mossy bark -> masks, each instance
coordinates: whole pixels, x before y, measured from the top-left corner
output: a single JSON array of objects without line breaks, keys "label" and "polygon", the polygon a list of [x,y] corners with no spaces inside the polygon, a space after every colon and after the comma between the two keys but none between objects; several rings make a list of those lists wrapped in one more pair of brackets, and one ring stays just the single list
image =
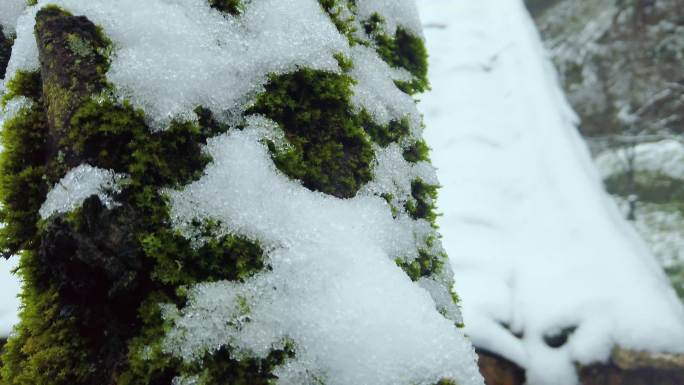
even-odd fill
[{"label": "mossy bark", "polygon": [[[272,370],[296,354],[291,347],[273,351],[266,359],[235,360],[226,347],[190,365],[164,352],[161,343],[170,324],[163,319],[161,304],[185,305],[185,287],[199,283],[223,280],[242,281],[269,267],[259,242],[220,234],[220,224],[209,220],[194,224],[206,242],[198,247],[171,226],[169,202],[160,190],[184,185],[200,178],[211,159],[201,151],[207,139],[225,132],[229,127],[216,121],[209,110],[197,107],[198,122],[173,122],[161,132],[147,126],[144,113],[113,97],[113,86],[106,80],[112,46],[102,30],[85,17],[73,15],[55,6],[48,6],[37,12],[35,32],[39,52],[40,72],[18,72],[10,80],[6,100],[21,96],[31,102],[5,122],[2,138],[5,151],[0,157],[0,219],[7,224],[0,231],[0,244],[4,257],[20,254],[20,272],[25,283],[21,321],[3,352],[0,385],[168,385],[178,376],[198,378],[200,384],[265,385],[273,382]],[[292,147],[284,153],[271,148],[276,167],[292,178],[300,179],[305,187],[341,198],[351,198],[372,178],[373,143],[384,147],[409,135],[408,122],[396,121],[387,126],[376,125],[366,111],[355,112],[351,105],[353,79],[348,75],[352,64],[339,57],[342,74],[301,69],[291,74],[273,76],[250,112],[263,114],[280,125]],[[39,210],[49,190],[70,170],[84,163],[128,175],[124,186],[113,197],[118,204],[108,209],[95,194],[74,211],[41,219]],[[415,181],[411,216],[434,222],[435,187]],[[415,41],[387,39],[385,60],[425,75],[424,62],[393,60]],[[424,253],[416,266],[402,266],[413,279],[438,273],[446,256]],[[240,0],[209,1],[210,5],[232,18],[241,12]],[[412,162],[427,160],[427,146],[420,141],[406,150],[405,159]],[[335,19],[337,27],[352,39],[348,21]],[[427,85],[424,78],[405,90],[411,93]],[[334,12],[334,1],[323,1],[324,9]],[[424,49],[417,52],[419,58],[425,55]],[[452,385],[447,379],[439,384]]]}]

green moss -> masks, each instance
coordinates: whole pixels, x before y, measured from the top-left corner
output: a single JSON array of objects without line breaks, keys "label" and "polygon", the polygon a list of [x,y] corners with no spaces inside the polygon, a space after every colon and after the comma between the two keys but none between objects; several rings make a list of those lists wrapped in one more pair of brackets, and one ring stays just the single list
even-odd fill
[{"label": "green moss", "polygon": [[391,143],[396,143],[410,134],[410,128],[408,119],[403,119],[399,121],[395,120],[390,121],[390,123],[386,125],[380,125],[374,122],[371,116],[364,110],[361,114],[364,129],[375,143],[376,143],[382,147],[385,147]]},{"label": "green moss", "polygon": [[177,286],[188,285],[200,282],[210,282],[222,280],[241,281],[264,269],[264,253],[258,244],[235,236],[228,236],[216,237],[209,233],[204,244],[197,248],[193,248],[190,241],[175,231],[168,230],[146,235],[142,241],[143,249],[148,256],[156,261],[153,277],[158,281],[170,286]]},{"label": "green moss", "polygon": [[435,255],[432,254],[426,250],[420,250],[418,258],[415,259],[410,263],[400,259],[396,259],[396,263],[405,271],[412,281],[418,281],[420,278],[433,276],[440,273],[448,259],[446,255],[442,253]]},{"label": "green moss", "polygon": [[437,216],[436,209],[436,203],[439,186],[431,185],[428,184],[419,179],[415,179],[411,185],[411,192],[413,199],[405,204],[405,208],[409,215],[414,219],[422,219],[426,220],[436,227],[436,220]]},{"label": "green moss", "polygon": [[219,384],[242,385],[272,385],[277,378],[272,373],[275,368],[283,364],[289,359],[294,357],[294,353],[291,346],[287,346],[283,349],[273,350],[266,359],[262,359],[250,358],[242,360],[235,360],[231,355],[229,349],[222,348],[213,354],[207,356],[197,365],[195,370],[190,369],[186,371],[187,375],[197,376],[198,380],[198,385],[212,385]]},{"label": "green moss", "polygon": [[354,0],[317,0],[325,12],[329,15],[339,32],[346,37],[352,46],[358,43],[357,39],[353,36],[356,31],[354,24],[355,17],[351,10],[355,8]]},{"label": "green moss", "polygon": [[23,96],[28,98],[33,102],[30,106],[21,108],[15,116],[5,122],[0,137],[4,150],[0,155],[0,201],[3,205],[0,209],[0,220],[6,225],[0,229],[0,249],[3,256],[8,257],[23,249],[35,244],[37,228],[36,224],[39,218],[38,212],[47,193],[47,185],[44,178],[48,127],[45,114],[42,109],[42,100],[40,96],[40,77],[37,73],[19,72],[8,84],[8,98]]},{"label": "green moss", "polygon": [[208,0],[211,7],[223,12],[233,15],[239,15],[243,10],[242,4],[240,0]]},{"label": "green moss", "polygon": [[61,143],[61,149],[67,154],[67,158],[78,159],[100,167],[131,174],[133,187],[142,189],[148,185],[174,187],[185,184],[198,178],[211,159],[201,151],[201,145],[205,144],[208,137],[218,134],[223,127],[219,127],[219,132],[211,132],[197,124],[173,122],[166,130],[153,133],[145,123],[142,111],[134,109],[128,104],[119,105],[109,97],[88,100],[74,113],[70,121],[70,130]]},{"label": "green moss", "polygon": [[78,56],[82,57],[86,57],[93,54],[95,50],[93,46],[87,41],[86,41],[79,36],[73,33],[69,33],[67,36],[67,40],[68,46],[71,51]]},{"label": "green moss", "polygon": [[88,380],[97,369],[94,362],[90,362],[88,355],[89,349],[84,344],[75,326],[75,319],[61,306],[57,289],[45,282],[43,266],[38,265],[31,252],[24,252],[19,267],[24,283],[24,289],[22,293],[22,302],[24,306],[20,313],[21,322],[15,329],[15,334],[8,342],[2,360],[4,365],[0,370],[0,382],[4,385],[57,385],[88,384]]},{"label": "green moss", "polygon": [[40,72],[36,71],[26,71],[20,70],[16,72],[15,76],[8,81],[7,86],[7,92],[2,99],[2,104],[6,105],[9,100],[22,96],[28,98],[33,101],[36,102],[40,101],[42,97],[42,81]]},{"label": "green moss", "polygon": [[351,111],[351,98],[353,81],[349,75],[302,69],[294,73],[271,77],[265,92],[259,95],[255,105],[249,112],[263,114],[278,123],[283,129],[288,140],[292,146],[289,150],[274,152],[273,157],[277,167],[290,177],[300,179],[307,188],[343,198],[353,197],[360,188],[372,178],[370,164],[373,159],[373,151],[368,137],[362,128],[363,118]]},{"label": "green moss", "polygon": [[160,303],[169,303],[174,301],[171,297],[158,291],[150,294],[138,309],[139,317],[142,324],[141,331],[129,342],[127,364],[124,370],[117,374],[115,382],[118,385],[164,385],[171,384],[173,378],[179,375],[182,367],[181,361],[168,355],[163,352],[162,342],[169,326],[163,319]]},{"label": "green moss", "polygon": [[416,163],[422,161],[430,161],[429,155],[430,149],[427,144],[424,140],[419,140],[409,146],[404,150],[403,155],[404,159],[409,162]]},{"label": "green moss", "polygon": [[411,32],[401,27],[398,27],[394,36],[387,35],[385,31],[385,19],[380,15],[376,13],[371,16],[369,20],[364,21],[363,25],[366,32],[371,38],[375,45],[375,49],[382,59],[395,68],[402,68],[407,70],[414,76],[414,80],[409,82],[397,82],[397,86],[403,91],[409,94],[413,94],[426,91],[429,87],[427,75],[428,61],[427,51],[423,40]]}]

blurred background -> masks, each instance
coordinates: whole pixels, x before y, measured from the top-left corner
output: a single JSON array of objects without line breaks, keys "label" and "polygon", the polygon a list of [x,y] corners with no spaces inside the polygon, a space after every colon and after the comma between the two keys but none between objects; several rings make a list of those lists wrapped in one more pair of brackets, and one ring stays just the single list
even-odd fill
[{"label": "blurred background", "polygon": [[456,288],[462,300],[466,331],[479,353],[481,370],[488,385],[684,385],[684,135],[684,0],[416,0],[423,20],[430,61],[431,92],[420,96],[426,127],[425,133],[442,186],[438,200],[440,233],[455,272]]},{"label": "blurred background", "polygon": [[588,144],[608,191],[623,209],[625,217],[634,225],[664,267],[680,297],[684,299],[684,135],[684,5],[683,0],[527,0],[527,4],[539,28],[544,42],[559,73],[563,87],[572,106],[581,118],[580,131]]}]

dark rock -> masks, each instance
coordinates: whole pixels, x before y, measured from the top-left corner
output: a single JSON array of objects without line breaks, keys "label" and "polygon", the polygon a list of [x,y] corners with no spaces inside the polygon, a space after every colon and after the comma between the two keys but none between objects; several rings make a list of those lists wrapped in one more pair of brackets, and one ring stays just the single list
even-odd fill
[{"label": "dark rock", "polygon": [[478,349],[477,353],[479,357],[478,364],[479,364],[480,372],[485,379],[485,383],[488,385],[520,385],[524,384],[526,380],[525,371],[517,365],[506,359],[496,354],[483,350]]},{"label": "dark rock", "polygon": [[[684,385],[684,355],[642,352],[632,351],[616,348],[613,352],[611,359],[606,363],[599,363],[582,367],[578,365],[578,374],[581,385]],[[480,371],[484,378],[487,385],[522,385],[526,382],[524,370],[504,357],[482,350],[478,350]]]}]

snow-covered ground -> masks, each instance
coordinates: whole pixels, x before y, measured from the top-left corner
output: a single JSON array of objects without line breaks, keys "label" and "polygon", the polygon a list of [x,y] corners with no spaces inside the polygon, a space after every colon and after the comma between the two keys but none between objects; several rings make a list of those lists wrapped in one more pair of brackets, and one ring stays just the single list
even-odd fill
[{"label": "snow-covered ground", "polygon": [[467,332],[478,347],[499,353],[527,369],[528,384],[567,385],[577,383],[573,362],[586,363],[607,359],[615,344],[629,349],[684,352],[684,311],[657,262],[602,189],[600,178],[578,133],[576,116],[568,106],[535,28],[520,0],[419,0],[431,61],[432,92],[422,96],[422,108],[426,119],[428,143],[433,147],[433,158],[443,187],[440,198],[441,230],[455,270],[457,289],[462,298]]}]

